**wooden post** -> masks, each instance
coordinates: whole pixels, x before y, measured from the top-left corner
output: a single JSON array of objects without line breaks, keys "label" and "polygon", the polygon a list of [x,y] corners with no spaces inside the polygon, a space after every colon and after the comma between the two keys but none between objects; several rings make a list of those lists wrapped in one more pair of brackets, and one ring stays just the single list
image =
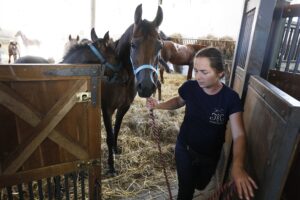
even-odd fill
[{"label": "wooden post", "polygon": [[95,28],[95,15],[96,11],[95,13],[96,9],[96,1],[95,0],[91,0],[91,29],[94,28]]}]

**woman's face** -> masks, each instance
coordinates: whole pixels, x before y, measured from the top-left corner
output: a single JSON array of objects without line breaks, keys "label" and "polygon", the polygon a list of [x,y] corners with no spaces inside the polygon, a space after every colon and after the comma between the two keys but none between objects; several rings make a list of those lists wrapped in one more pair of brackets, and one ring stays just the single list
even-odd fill
[{"label": "woman's face", "polygon": [[194,59],[194,66],[195,78],[201,88],[207,88],[207,89],[215,87],[219,85],[220,83],[220,78],[222,77],[223,73],[224,72],[220,72],[218,73],[216,69],[211,67],[209,58],[204,57],[198,57]]}]

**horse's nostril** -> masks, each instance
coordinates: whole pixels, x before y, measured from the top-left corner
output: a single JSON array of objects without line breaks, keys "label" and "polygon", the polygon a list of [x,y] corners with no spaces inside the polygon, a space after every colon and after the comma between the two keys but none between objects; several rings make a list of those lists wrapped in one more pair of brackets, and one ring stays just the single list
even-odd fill
[{"label": "horse's nostril", "polygon": [[142,90],[142,85],[140,84],[138,84],[137,88],[138,90]]}]

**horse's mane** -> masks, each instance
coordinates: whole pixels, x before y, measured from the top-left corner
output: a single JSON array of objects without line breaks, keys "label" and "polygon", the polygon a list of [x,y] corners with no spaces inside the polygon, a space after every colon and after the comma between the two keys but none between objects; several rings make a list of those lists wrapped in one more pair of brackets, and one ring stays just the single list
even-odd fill
[{"label": "horse's mane", "polygon": [[121,58],[127,52],[129,52],[130,44],[130,39],[132,35],[133,29],[133,24],[127,28],[127,29],[117,41],[115,41],[115,49],[118,56],[119,57]]}]

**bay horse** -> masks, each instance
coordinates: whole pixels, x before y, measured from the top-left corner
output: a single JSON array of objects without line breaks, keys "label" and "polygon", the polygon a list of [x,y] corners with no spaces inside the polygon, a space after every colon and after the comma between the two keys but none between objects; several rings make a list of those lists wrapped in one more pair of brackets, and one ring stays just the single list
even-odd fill
[{"label": "bay horse", "polygon": [[[114,154],[120,153],[120,149],[117,145],[117,140],[123,118],[129,109],[136,95],[146,98],[151,96],[156,90],[158,82],[158,75],[157,68],[159,52],[163,46],[158,33],[158,29],[163,19],[163,15],[161,7],[158,8],[154,21],[142,20],[142,6],[141,4],[135,9],[134,19],[134,23],[127,28],[127,29],[117,41],[111,43],[107,34],[103,39],[98,39],[92,29],[91,37],[93,42],[92,44],[102,55],[102,61],[96,53],[90,49],[91,45],[85,44],[77,45],[68,52],[63,59],[63,63],[108,63],[105,72],[110,77],[108,81],[101,81],[101,105],[103,120],[107,135],[106,141],[108,148],[108,174],[115,175],[116,171],[114,165]],[[116,110],[114,128],[112,124],[112,116]]]},{"label": "bay horse", "polygon": [[18,43],[14,41],[11,41],[8,46],[8,52],[9,58],[8,63],[11,63],[11,57],[13,57],[14,61],[15,62],[18,56],[20,56],[18,47]]},{"label": "bay horse", "polygon": [[[168,67],[167,62],[169,62],[173,64],[174,65],[188,65],[189,67],[187,76],[187,80],[191,79],[192,77],[193,63],[193,58],[196,53],[201,49],[202,49],[208,46],[204,45],[196,44],[189,44],[183,45],[176,43],[172,41],[165,41],[164,40],[163,45],[161,52],[161,57],[160,62],[163,66]],[[163,68],[161,68],[161,80],[163,80]]]},{"label": "bay horse", "polygon": [[[115,173],[113,153],[120,153],[120,149],[118,148],[117,141],[118,135],[123,117],[129,109],[137,93],[141,98],[147,98],[154,94],[159,85],[158,74],[158,63],[159,53],[162,47],[162,42],[158,32],[158,28],[162,22],[163,18],[162,8],[158,6],[156,15],[153,21],[149,21],[145,19],[142,20],[142,3],[136,7],[134,18],[134,23],[130,25],[120,38],[116,41],[114,43],[116,49],[116,53],[122,64],[123,77],[126,77],[126,84],[120,84],[114,87],[116,89],[108,90],[109,94],[113,95],[117,98],[107,98],[102,102],[104,106],[108,107],[107,104],[115,104],[110,109],[106,109],[103,113],[104,122],[107,133],[107,143],[109,152],[108,163],[110,173]],[[112,130],[112,113],[117,109],[115,124]]]},{"label": "bay horse", "polygon": [[40,41],[36,39],[30,39],[24,34],[20,31],[19,31],[15,34],[15,38],[16,37],[20,36],[24,45],[26,46],[24,47],[33,46],[40,46]]}]

